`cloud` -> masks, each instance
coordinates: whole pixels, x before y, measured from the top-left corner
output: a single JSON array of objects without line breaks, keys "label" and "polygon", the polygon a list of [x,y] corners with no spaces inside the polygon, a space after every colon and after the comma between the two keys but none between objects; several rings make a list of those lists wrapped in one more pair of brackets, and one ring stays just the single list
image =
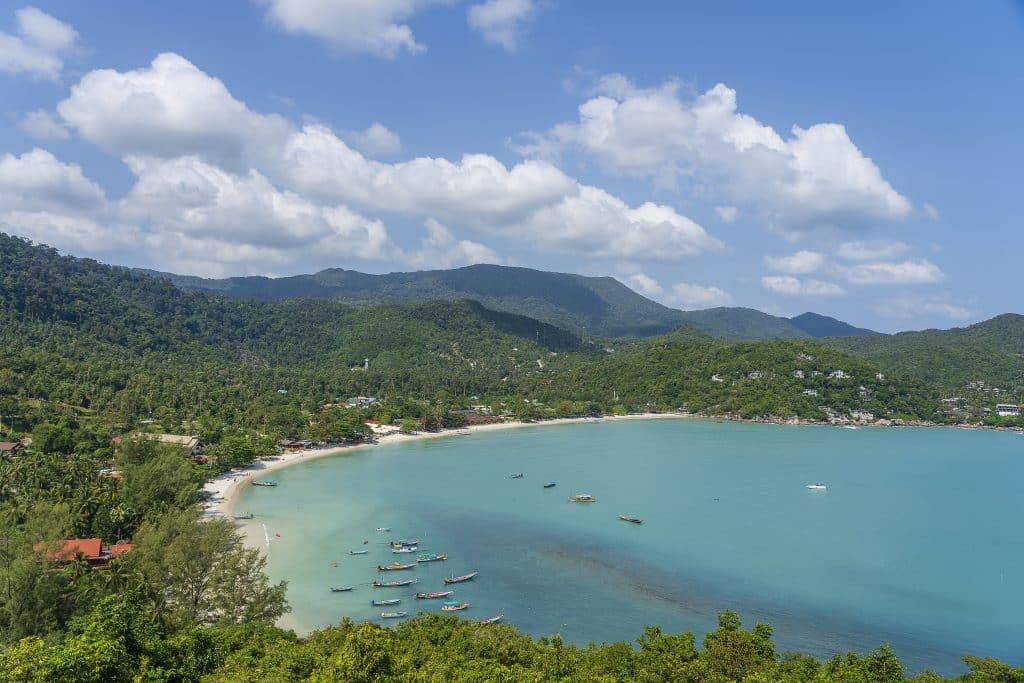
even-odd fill
[{"label": "cloud", "polygon": [[916,296],[888,297],[879,302],[875,309],[877,313],[886,317],[898,319],[919,319],[924,315],[931,315],[957,321],[966,320],[976,317],[976,312],[964,304],[952,300],[947,294],[922,297]]},{"label": "cloud", "polygon": [[19,124],[22,130],[32,137],[44,141],[57,141],[67,139],[69,135],[67,127],[50,112],[40,109],[35,111],[26,113]]},{"label": "cloud", "polygon": [[455,162],[440,158],[422,157],[392,164],[367,159],[323,126],[311,125],[295,133],[285,145],[277,171],[289,186],[324,200],[348,201],[369,209],[435,217],[479,234],[503,236],[527,241],[533,248],[605,257],[663,260],[721,249],[723,245],[692,220],[678,214],[670,207],[646,203],[635,208],[601,189],[579,183],[548,162],[529,160],[509,168],[490,155],[465,155]]},{"label": "cloud", "polygon": [[349,253],[361,259],[385,259],[393,246],[382,223],[362,217],[342,206],[324,206],[316,204],[292,192],[278,189],[258,171],[252,170],[244,174],[233,174],[193,156],[166,160],[149,157],[128,157],[127,162],[138,180],[121,202],[122,216],[146,225],[151,231],[177,233],[192,237],[266,249],[321,249],[327,243],[335,245],[329,251],[336,254]]},{"label": "cloud", "polygon": [[579,106],[578,120],[557,125],[544,133],[525,133],[526,143],[514,148],[529,157],[553,159],[569,148],[596,158],[606,170],[624,175],[651,179],[660,186],[671,186],[684,177],[711,195],[756,205],[772,229],[792,239],[814,233],[864,232],[876,223],[905,219],[911,212],[910,202],[891,187],[875,164],[854,145],[842,124],[820,123],[807,128],[793,127],[787,139],[749,115],[737,112],[736,92],[721,83],[693,99],[682,98],[678,83],[670,82],[658,88],[640,89],[618,73],[599,78],[592,97]]},{"label": "cloud", "polygon": [[941,216],[938,210],[935,206],[928,202],[923,202],[922,208],[925,214],[929,219],[934,220],[940,220]]},{"label": "cloud", "polygon": [[[467,154],[457,159],[421,157],[390,163],[365,156],[324,125],[310,124],[298,129],[281,117],[256,112],[234,97],[223,84],[177,54],[161,54],[148,67],[122,72],[106,69],[87,73],[57,109],[63,121],[87,140],[120,157],[137,177],[134,187],[116,206],[117,219],[133,222],[148,233],[163,233],[208,244],[208,252],[195,252],[196,259],[226,250],[214,245],[235,240],[266,267],[277,267],[287,255],[299,260],[298,247],[318,249],[317,257],[380,259],[420,258],[393,245],[381,221],[365,215],[382,214],[436,221],[427,246],[442,244],[446,229],[505,239],[538,251],[570,253],[608,259],[669,260],[722,249],[724,244],[670,206],[648,202],[633,206],[602,189],[580,183],[549,162],[529,159],[508,167],[490,154]],[[457,259],[496,258],[480,241],[446,242]],[[397,140],[380,124],[363,131],[362,141],[384,147]],[[353,240],[342,252],[316,246],[333,238],[338,245]],[[203,269],[214,270],[214,264],[205,259]],[[237,256],[225,252],[228,264]]]},{"label": "cloud", "polygon": [[643,273],[636,273],[626,278],[626,285],[646,296],[652,298],[657,298],[663,294],[664,288],[654,279]]},{"label": "cloud", "polygon": [[0,210],[43,211],[93,211],[105,204],[106,198],[102,188],[85,176],[80,166],[61,162],[46,150],[36,148],[19,156],[8,154],[0,155]]},{"label": "cloud", "polygon": [[714,209],[719,218],[725,223],[733,223],[738,219],[740,212],[737,206],[716,206]]},{"label": "cloud", "polygon": [[89,72],[72,89],[68,98],[59,103],[57,110],[64,121],[88,141],[115,155],[146,155],[167,158],[192,155],[235,169],[243,168],[279,146],[290,131],[290,125],[280,116],[257,114],[233,97],[221,81],[211,77],[177,54],[164,53],[157,56],[148,67],[124,72],[106,69]]},{"label": "cloud", "polygon": [[888,241],[877,240],[873,241],[862,241],[848,242],[841,244],[837,251],[838,257],[851,261],[867,261],[891,259],[905,255],[911,251],[910,246],[900,241]]},{"label": "cloud", "polygon": [[452,4],[452,0],[255,0],[266,8],[266,20],[288,33],[309,35],[322,41],[338,51],[349,53],[362,53],[392,59],[403,53],[418,54],[426,50],[425,46],[417,42],[410,27],[402,22],[432,6]]},{"label": "cloud", "polygon": [[761,278],[761,283],[764,288],[779,294],[799,296],[840,296],[846,293],[844,289],[836,284],[815,279],[802,279],[787,275],[785,276],[766,276]]},{"label": "cloud", "polygon": [[715,286],[708,286],[684,282],[680,282],[673,285],[668,293],[664,298],[664,302],[668,305],[686,309],[703,308],[731,305],[733,301],[732,295]]},{"label": "cloud", "polygon": [[807,250],[801,250],[791,255],[779,257],[765,256],[764,260],[767,267],[773,271],[792,274],[807,274],[819,270],[825,263],[825,255]]},{"label": "cloud", "polygon": [[16,11],[17,36],[0,31],[0,71],[15,74],[24,74],[31,77],[55,81],[59,79],[64,63],[64,57],[74,49],[78,34],[71,26],[32,6],[26,6]]},{"label": "cloud", "polygon": [[411,266],[417,268],[448,268],[481,263],[498,264],[503,262],[496,252],[484,245],[473,241],[456,239],[448,228],[435,220],[429,219],[424,223],[428,233],[421,241],[419,249],[406,255],[404,260]]},{"label": "cloud", "polygon": [[482,3],[470,6],[467,10],[467,20],[471,29],[480,33],[486,42],[500,46],[510,53],[515,51],[525,26],[533,17],[536,11],[536,6],[534,0],[487,0]]},{"label": "cloud", "polygon": [[915,284],[930,284],[942,281],[945,276],[939,267],[926,259],[918,259],[899,262],[862,263],[842,268],[841,271],[846,280],[853,284],[864,285],[892,285]]},{"label": "cloud", "polygon": [[367,154],[375,156],[393,156],[401,152],[401,142],[398,135],[381,124],[375,122],[363,131],[355,131],[349,135],[354,145]]}]

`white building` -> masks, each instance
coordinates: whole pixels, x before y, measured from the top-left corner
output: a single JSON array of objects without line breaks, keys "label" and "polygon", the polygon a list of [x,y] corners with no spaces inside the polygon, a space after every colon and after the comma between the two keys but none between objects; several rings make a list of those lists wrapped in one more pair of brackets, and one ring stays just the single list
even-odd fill
[{"label": "white building", "polygon": [[1013,404],[996,404],[996,414],[1001,417],[1014,417],[1021,416],[1022,412],[1021,407]]}]

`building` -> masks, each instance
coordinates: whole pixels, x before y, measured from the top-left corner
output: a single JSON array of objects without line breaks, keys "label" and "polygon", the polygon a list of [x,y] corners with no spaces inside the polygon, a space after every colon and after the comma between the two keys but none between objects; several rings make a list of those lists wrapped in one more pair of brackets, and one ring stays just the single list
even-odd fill
[{"label": "building", "polygon": [[807,389],[803,390],[802,394],[808,396],[817,396],[819,395],[817,390],[815,389]]},{"label": "building", "polygon": [[995,410],[996,414],[1000,417],[1016,417],[1021,416],[1022,412],[1021,407],[1013,404],[997,404]]},{"label": "building", "polygon": [[60,547],[47,548],[48,544],[44,542],[37,543],[32,547],[35,552],[45,551],[46,558],[52,562],[70,562],[80,558],[84,560],[93,568],[104,568],[113,560],[117,559],[133,549],[133,545],[122,542],[112,545],[103,545],[101,538],[88,538],[84,539],[66,539],[58,542]]},{"label": "building", "polygon": [[17,455],[25,446],[20,442],[16,441],[14,442],[0,442],[0,455],[11,456]]},{"label": "building", "polygon": [[829,374],[829,378],[836,379],[845,379],[851,377],[848,373],[843,370],[834,370]]}]

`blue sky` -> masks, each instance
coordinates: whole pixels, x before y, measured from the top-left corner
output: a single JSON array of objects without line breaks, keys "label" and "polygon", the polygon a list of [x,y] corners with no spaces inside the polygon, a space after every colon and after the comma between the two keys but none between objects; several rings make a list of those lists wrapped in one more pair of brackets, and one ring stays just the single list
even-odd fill
[{"label": "blue sky", "polygon": [[560,0],[239,0],[232,2],[123,3],[67,2],[5,3],[0,14],[0,229],[103,261],[208,276],[303,273],[336,266],[376,273],[492,262],[615,277],[649,297],[683,309],[735,304],[790,316],[810,309],[885,331],[966,324],[1020,308],[1021,219],[1017,203],[1024,172],[1024,5],[1018,2],[754,3],[603,2]]}]

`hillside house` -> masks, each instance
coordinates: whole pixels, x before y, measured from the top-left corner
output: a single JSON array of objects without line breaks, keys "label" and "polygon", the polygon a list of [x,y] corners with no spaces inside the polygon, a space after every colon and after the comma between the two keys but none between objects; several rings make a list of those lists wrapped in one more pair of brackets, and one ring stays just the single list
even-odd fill
[{"label": "hillside house", "polygon": [[851,376],[845,371],[840,369],[841,370],[835,370],[829,373],[828,377],[831,379],[846,379]]},{"label": "hillside house", "polygon": [[802,392],[803,395],[810,396],[818,396],[819,394],[818,390],[816,389],[804,389]]},{"label": "hillside house", "polygon": [[997,404],[995,410],[998,417],[1019,417],[1022,413],[1021,407],[1013,404]]}]

